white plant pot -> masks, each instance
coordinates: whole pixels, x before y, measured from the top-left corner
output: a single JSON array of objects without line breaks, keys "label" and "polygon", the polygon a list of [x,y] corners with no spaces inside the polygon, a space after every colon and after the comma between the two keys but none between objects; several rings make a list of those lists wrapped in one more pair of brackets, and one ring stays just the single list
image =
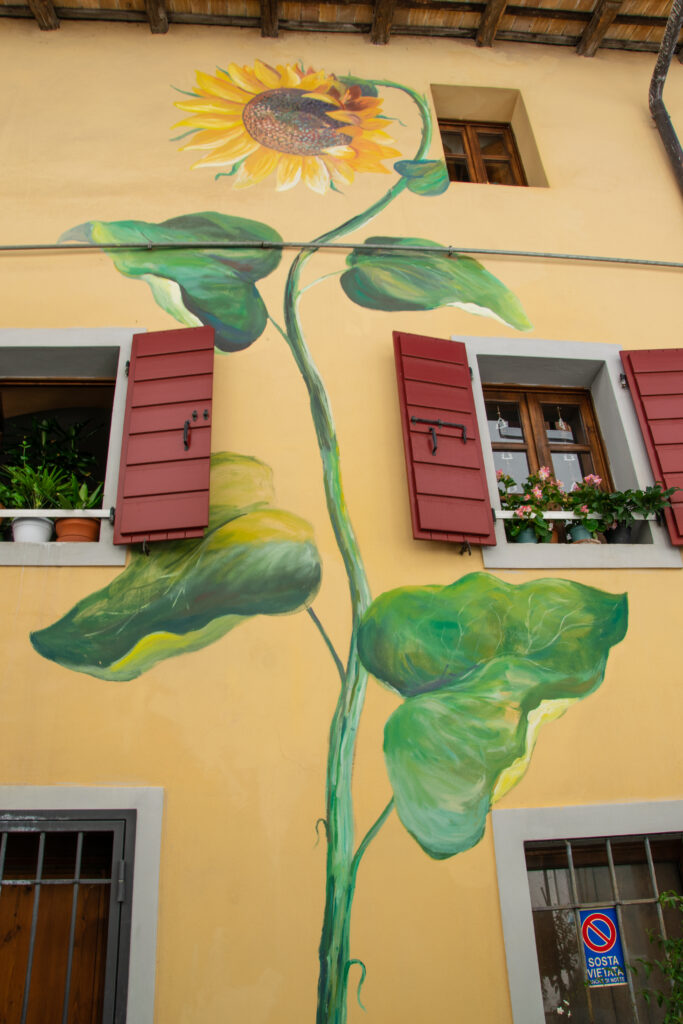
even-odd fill
[{"label": "white plant pot", "polygon": [[53,520],[46,518],[37,517],[20,517],[13,520],[12,527],[13,541],[18,542],[44,543],[51,540],[53,532]]}]

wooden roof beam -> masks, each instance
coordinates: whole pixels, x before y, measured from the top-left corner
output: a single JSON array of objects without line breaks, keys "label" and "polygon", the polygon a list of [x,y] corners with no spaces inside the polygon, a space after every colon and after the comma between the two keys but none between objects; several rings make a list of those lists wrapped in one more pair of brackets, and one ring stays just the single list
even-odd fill
[{"label": "wooden roof beam", "polygon": [[261,36],[274,38],[278,36],[279,32],[279,19],[278,0],[261,0]]},{"label": "wooden roof beam", "polygon": [[154,34],[162,34],[168,32],[169,25],[167,13],[164,0],[145,0],[145,9],[151,32]]},{"label": "wooden roof beam", "polygon": [[388,44],[396,5],[396,0],[375,0],[372,25],[370,33],[371,43],[381,45]]},{"label": "wooden roof beam", "polygon": [[577,47],[577,54],[589,57],[594,56],[605,37],[607,31],[617,15],[623,0],[598,0],[591,19],[587,26]]},{"label": "wooden roof beam", "polygon": [[29,4],[31,11],[41,30],[51,30],[59,28],[60,23],[53,5],[52,0],[29,0]]},{"label": "wooden roof beam", "polygon": [[507,0],[487,0],[486,5],[481,17],[476,37],[476,46],[492,46],[501,20],[507,5]]}]

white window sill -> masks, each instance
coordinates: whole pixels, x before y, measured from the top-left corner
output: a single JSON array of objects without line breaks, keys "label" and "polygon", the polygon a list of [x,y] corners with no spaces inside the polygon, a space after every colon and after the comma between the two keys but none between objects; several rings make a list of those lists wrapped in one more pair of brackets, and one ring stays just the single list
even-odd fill
[{"label": "white window sill", "polygon": [[[109,513],[102,510],[81,510],[81,517],[102,518],[99,540],[94,542],[74,542],[50,541],[42,543],[15,542],[8,538],[0,544],[0,565],[43,566],[125,566],[127,551],[126,545],[113,545],[113,528],[109,521]],[[69,516],[71,513],[60,510],[59,516]],[[16,510],[11,510],[11,517],[17,516]],[[0,510],[2,514],[9,510]],[[31,515],[36,515],[35,509]]]},{"label": "white window sill", "polygon": [[[682,565],[680,549],[674,547],[670,544],[667,531],[655,522],[648,522],[646,536],[641,535],[641,541],[645,539],[651,541],[628,544],[576,543],[554,543],[522,544],[510,542],[506,539],[503,521],[497,520],[495,527],[497,545],[482,547],[484,567],[494,569],[537,569],[541,570],[558,569],[595,568],[599,569],[668,568],[680,569]],[[573,517],[561,514],[563,520]]]}]

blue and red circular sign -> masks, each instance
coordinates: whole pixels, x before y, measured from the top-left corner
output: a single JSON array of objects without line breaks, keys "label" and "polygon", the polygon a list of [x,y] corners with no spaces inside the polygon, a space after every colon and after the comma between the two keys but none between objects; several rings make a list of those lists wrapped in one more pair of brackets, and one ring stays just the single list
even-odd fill
[{"label": "blue and red circular sign", "polygon": [[614,948],[617,938],[617,929],[611,917],[601,911],[595,911],[586,916],[581,925],[582,938],[587,948],[596,953],[601,954],[609,953]]}]

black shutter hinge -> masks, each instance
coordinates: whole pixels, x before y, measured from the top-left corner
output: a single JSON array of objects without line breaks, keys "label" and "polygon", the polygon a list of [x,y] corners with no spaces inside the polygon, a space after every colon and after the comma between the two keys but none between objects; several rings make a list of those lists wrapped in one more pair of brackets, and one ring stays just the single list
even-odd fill
[{"label": "black shutter hinge", "polygon": [[112,526],[115,524],[115,507],[111,507],[109,511],[109,521]]},{"label": "black shutter hinge", "polygon": [[130,364],[130,360],[127,360],[125,364],[125,376],[127,377],[129,376]]},{"label": "black shutter hinge", "polygon": [[118,864],[116,883],[116,902],[121,903],[125,901],[125,861],[121,860]]},{"label": "black shutter hinge", "polygon": [[494,525],[495,524],[497,520],[496,509],[493,507],[491,507],[491,511],[493,520]]},{"label": "black shutter hinge", "polygon": [[473,379],[473,371],[471,366],[468,366],[469,374],[471,382]]},{"label": "black shutter hinge", "polygon": [[472,552],[471,546],[469,540],[464,540],[461,547],[460,551],[460,555],[464,555],[466,553],[471,556]]},{"label": "black shutter hinge", "polygon": [[625,390],[629,390],[629,385],[627,377],[625,373],[619,373],[619,383],[621,388]]}]

